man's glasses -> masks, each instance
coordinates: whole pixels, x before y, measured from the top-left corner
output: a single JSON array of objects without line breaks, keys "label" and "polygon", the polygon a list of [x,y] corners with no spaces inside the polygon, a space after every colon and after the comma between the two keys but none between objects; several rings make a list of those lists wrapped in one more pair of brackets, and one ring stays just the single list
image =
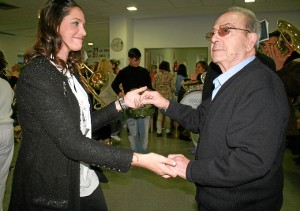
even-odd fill
[{"label": "man's glasses", "polygon": [[250,30],[246,29],[244,29],[233,27],[226,26],[222,26],[217,30],[211,31],[206,34],[205,36],[208,41],[211,41],[211,39],[216,32],[217,31],[219,36],[223,37],[229,34],[230,30],[240,30],[245,31],[249,33],[250,33]]}]

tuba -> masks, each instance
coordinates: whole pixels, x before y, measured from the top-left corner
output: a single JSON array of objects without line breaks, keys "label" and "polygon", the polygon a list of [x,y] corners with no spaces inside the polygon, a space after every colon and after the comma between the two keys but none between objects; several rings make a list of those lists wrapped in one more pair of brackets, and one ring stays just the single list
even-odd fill
[{"label": "tuba", "polygon": [[300,31],[294,26],[290,23],[286,21],[282,20],[278,20],[277,22],[278,28],[281,34],[279,38],[278,37],[277,45],[282,55],[284,56],[286,55],[290,52],[291,48],[295,51],[300,54]]},{"label": "tuba", "polygon": [[206,71],[202,73],[200,77],[201,82],[204,84],[207,72],[208,71]]},{"label": "tuba", "polygon": [[[83,84],[85,88],[93,97],[93,105],[94,109],[98,110],[105,106],[106,104],[102,98],[101,100],[101,98],[97,92],[98,91],[105,85],[105,81],[103,76],[98,72],[93,72],[86,64],[82,63],[78,64],[77,63],[78,70],[80,77],[81,81]],[[86,73],[87,70],[90,75],[91,76],[84,76],[83,73]]]}]

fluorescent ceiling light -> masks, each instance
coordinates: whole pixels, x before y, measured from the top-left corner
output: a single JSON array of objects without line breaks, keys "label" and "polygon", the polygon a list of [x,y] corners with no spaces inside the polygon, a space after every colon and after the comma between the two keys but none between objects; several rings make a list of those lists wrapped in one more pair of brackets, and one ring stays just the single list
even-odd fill
[{"label": "fluorescent ceiling light", "polygon": [[245,3],[255,2],[255,0],[245,0]]},{"label": "fluorescent ceiling light", "polygon": [[136,11],[138,9],[134,6],[129,6],[131,7],[127,7],[127,10],[132,11]]},{"label": "fluorescent ceiling light", "polygon": [[91,43],[88,43],[89,46],[93,46],[95,44]]}]

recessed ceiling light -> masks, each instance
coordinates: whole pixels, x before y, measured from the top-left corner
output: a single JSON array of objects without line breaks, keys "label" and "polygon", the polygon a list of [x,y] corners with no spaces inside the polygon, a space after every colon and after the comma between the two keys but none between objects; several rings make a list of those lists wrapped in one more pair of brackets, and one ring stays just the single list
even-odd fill
[{"label": "recessed ceiling light", "polygon": [[91,43],[88,43],[89,46],[93,46],[95,44]]},{"label": "recessed ceiling light", "polygon": [[131,7],[127,7],[127,10],[132,11],[136,11],[138,9],[134,6],[129,6]]},{"label": "recessed ceiling light", "polygon": [[245,3],[248,3],[255,2],[255,0],[245,0]]}]

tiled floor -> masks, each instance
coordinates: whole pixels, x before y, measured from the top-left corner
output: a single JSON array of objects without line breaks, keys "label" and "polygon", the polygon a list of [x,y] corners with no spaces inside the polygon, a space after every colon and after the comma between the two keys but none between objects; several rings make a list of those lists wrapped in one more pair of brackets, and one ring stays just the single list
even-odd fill
[{"label": "tiled floor", "polygon": [[[194,200],[195,188],[193,184],[180,178],[164,179],[147,170],[136,168],[132,168],[127,174],[120,173],[104,170],[110,182],[102,185],[104,190],[109,210],[114,211],[173,211],[192,211],[196,210],[196,204]],[[300,211],[300,166],[295,163],[292,158],[291,152],[287,149],[285,153],[284,162],[285,185],[284,188],[284,202],[282,211]],[[151,132],[149,138],[149,151],[156,152],[165,155],[172,153],[182,153],[191,158],[192,158],[188,151],[193,145],[192,142],[183,141],[176,138],[162,137],[157,138],[155,133]],[[114,147],[120,147],[129,148],[129,144],[127,138],[126,130],[123,128],[121,136],[122,142],[113,142]],[[11,180],[13,171],[11,171],[8,179],[6,193],[4,203],[4,211],[8,210],[7,209],[10,194]],[[16,155],[19,147],[16,143]]]}]

